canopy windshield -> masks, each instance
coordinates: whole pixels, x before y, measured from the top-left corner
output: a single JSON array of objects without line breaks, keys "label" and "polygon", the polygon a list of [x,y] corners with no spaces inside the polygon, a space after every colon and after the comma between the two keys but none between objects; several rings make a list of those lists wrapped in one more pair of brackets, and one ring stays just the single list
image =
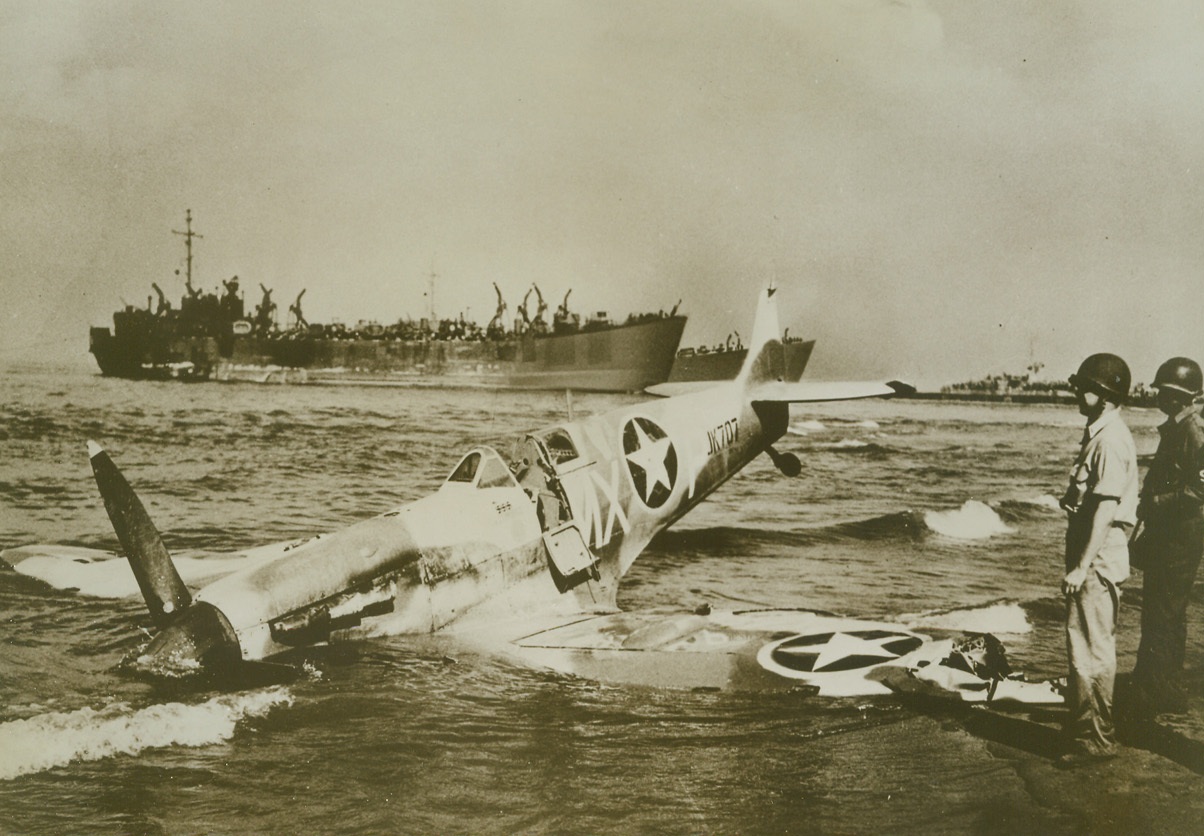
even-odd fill
[{"label": "canopy windshield", "polygon": [[471,484],[478,488],[517,487],[517,483],[509,469],[498,453],[491,448],[481,447],[473,450],[466,454],[447,479],[447,483]]}]

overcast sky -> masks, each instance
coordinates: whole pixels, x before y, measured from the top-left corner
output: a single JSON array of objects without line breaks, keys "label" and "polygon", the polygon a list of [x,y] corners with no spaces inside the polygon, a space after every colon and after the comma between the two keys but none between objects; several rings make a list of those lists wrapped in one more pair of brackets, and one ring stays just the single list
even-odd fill
[{"label": "overcast sky", "polygon": [[791,334],[818,337],[811,377],[900,376],[933,385],[1044,362],[1049,376],[1064,377],[1088,352],[1115,351],[1129,360],[1139,381],[1174,353],[1204,358],[1204,9],[1198,0],[985,3],[858,0],[755,2],[226,2],[0,2],[0,295],[6,324],[0,336],[0,361],[31,357],[85,358],[87,326],[105,323],[122,301],[145,305],[152,280],[178,298],[185,208],[204,238],[195,243],[194,283],[208,290],[237,273],[253,305],[264,282],[283,310],[303,287],[310,321],[393,320],[425,312],[429,273],[435,271],[437,312],[489,319],[496,280],[513,308],[532,281],[557,301],[571,286],[576,310],[618,313],[683,305],[687,343],[721,341],[732,328],[748,334],[757,288],[775,279]]}]

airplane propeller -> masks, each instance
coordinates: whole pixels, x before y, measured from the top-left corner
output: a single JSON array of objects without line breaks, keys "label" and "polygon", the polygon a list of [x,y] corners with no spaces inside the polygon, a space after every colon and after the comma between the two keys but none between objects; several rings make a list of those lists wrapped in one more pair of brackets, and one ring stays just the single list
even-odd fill
[{"label": "airplane propeller", "polygon": [[193,598],[180,577],[158,532],[140,500],[106,452],[96,442],[88,441],[88,448],[91,466],[107,512],[128,559],[155,626],[161,629],[171,623],[175,614],[189,607]]},{"label": "airplane propeller", "polygon": [[175,567],[160,534],[139,498],[105,450],[90,440],[88,448],[92,469],[107,512],[137,581],[155,626],[159,631],[137,660],[137,669],[157,675],[176,676],[200,671],[240,685],[287,681],[296,677],[298,671],[289,665],[243,660],[239,641],[227,617],[217,608],[207,602],[195,602]]}]

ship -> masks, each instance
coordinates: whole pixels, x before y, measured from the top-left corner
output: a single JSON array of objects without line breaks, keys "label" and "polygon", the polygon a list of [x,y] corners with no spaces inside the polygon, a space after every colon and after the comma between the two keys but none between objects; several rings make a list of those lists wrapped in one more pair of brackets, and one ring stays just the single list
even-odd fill
[{"label": "ship", "polygon": [[[743,365],[748,350],[743,346],[738,332],[732,332],[725,342],[712,346],[704,345],[679,349],[670,373],[669,382],[716,381],[734,379]],[[809,360],[815,344],[815,340],[806,340],[789,336],[788,329],[782,338],[786,368],[785,379],[796,380],[800,378]]]},{"label": "ship", "polygon": [[505,317],[507,306],[495,282],[496,314],[485,327],[463,317],[436,319],[433,312],[419,319],[403,318],[390,325],[365,320],[352,327],[339,323],[308,322],[302,310],[303,289],[288,309],[286,327],[280,328],[272,290],[260,283],[261,301],[249,311],[237,276],[223,282],[224,294],[202,292],[192,285],[193,231],[189,209],[184,231],[172,230],[184,238],[186,250],[185,294],[176,307],[156,283],[157,305],[150,296],[145,308],[128,305],[113,314],[113,327],[91,327],[88,345],[103,375],[136,380],[229,381],[335,384],[481,387],[512,389],[570,389],[605,392],[636,392],[669,379],[687,318],[677,313],[680,302],[668,312],[640,313],[615,321],[603,310],[583,319],[569,308],[570,288],[548,322],[548,305],[537,285],[530,288],[511,323]]}]

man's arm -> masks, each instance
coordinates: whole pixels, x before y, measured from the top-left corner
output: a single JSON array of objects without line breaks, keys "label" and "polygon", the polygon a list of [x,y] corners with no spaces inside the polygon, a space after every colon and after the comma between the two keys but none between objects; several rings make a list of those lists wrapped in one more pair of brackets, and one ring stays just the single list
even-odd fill
[{"label": "man's arm", "polygon": [[1090,534],[1072,569],[1066,575],[1062,584],[1062,592],[1067,595],[1074,595],[1080,590],[1085,582],[1091,564],[1103,545],[1115,518],[1119,505],[1119,499],[1111,497],[1096,497],[1091,510],[1092,517]]}]

